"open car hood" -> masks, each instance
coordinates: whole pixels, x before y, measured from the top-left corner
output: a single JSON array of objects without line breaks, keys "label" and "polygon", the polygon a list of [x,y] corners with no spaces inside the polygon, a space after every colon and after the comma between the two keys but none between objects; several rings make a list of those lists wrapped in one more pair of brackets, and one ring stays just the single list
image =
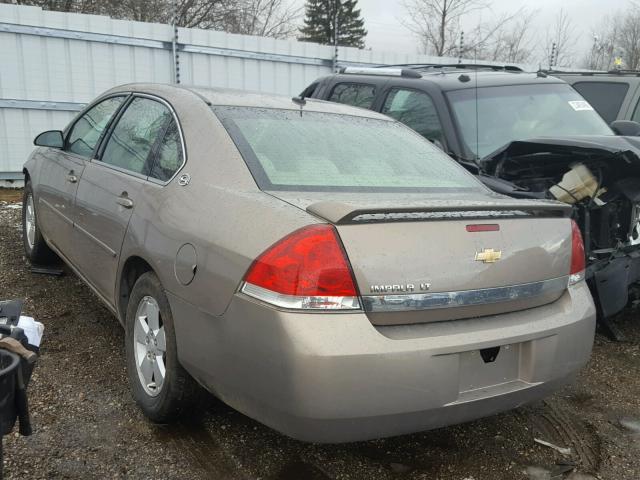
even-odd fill
[{"label": "open car hood", "polygon": [[479,163],[483,172],[493,174],[500,159],[506,156],[511,158],[515,158],[524,155],[530,156],[538,154],[542,157],[548,155],[570,155],[575,156],[577,161],[581,158],[591,159],[595,158],[612,157],[624,159],[629,162],[637,162],[640,166],[640,137],[604,136],[568,136],[566,137],[543,137],[511,142],[481,159]]}]

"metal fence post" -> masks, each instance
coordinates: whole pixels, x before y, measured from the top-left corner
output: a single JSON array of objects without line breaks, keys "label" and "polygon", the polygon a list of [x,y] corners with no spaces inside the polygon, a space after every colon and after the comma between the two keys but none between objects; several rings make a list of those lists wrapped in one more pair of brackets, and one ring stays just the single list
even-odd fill
[{"label": "metal fence post", "polygon": [[179,84],[180,82],[179,55],[177,48],[178,38],[178,28],[177,24],[178,16],[178,11],[177,0],[173,0],[173,9],[172,22],[173,32],[172,45],[173,67],[173,71],[174,83]]}]

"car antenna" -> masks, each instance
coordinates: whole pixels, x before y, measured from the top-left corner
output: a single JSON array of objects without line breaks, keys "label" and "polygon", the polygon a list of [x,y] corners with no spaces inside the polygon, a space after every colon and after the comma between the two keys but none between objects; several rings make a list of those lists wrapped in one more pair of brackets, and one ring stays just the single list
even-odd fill
[{"label": "car antenna", "polygon": [[[474,75],[475,87],[474,85],[475,97],[475,105],[476,127],[476,154],[474,159],[474,163],[478,166],[478,173],[481,173],[480,163],[479,161],[480,157],[479,146],[479,116],[478,107],[479,103],[478,100],[478,68],[475,68]],[[477,45],[474,49],[474,64],[477,64]]]},{"label": "car antenna", "polygon": [[304,96],[304,92],[297,96],[292,97],[292,102],[300,106],[300,115],[302,118],[303,108],[306,104],[306,100]]}]

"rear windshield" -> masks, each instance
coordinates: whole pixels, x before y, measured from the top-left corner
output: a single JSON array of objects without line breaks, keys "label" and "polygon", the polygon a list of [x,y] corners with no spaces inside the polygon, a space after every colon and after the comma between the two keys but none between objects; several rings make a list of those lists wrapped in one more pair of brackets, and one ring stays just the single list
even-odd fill
[{"label": "rear windshield", "polygon": [[411,130],[397,122],[346,115],[301,111],[238,107],[216,107],[214,110],[235,142],[260,188],[264,190],[351,191],[389,191],[484,190],[483,186],[470,174],[432,144]]},{"label": "rear windshield", "polygon": [[515,140],[525,140],[537,137],[554,137],[571,135],[613,135],[612,131],[596,111],[573,88],[565,84],[553,84],[535,85],[522,85],[474,88],[447,92],[450,101],[465,144],[472,153],[481,158]]}]

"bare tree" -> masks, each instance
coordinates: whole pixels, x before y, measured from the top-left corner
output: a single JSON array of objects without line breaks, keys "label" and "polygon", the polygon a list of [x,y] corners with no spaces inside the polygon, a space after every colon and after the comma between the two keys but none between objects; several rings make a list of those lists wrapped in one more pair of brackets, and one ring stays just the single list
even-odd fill
[{"label": "bare tree", "polygon": [[473,52],[475,57],[485,60],[498,61],[508,63],[525,63],[530,60],[532,52],[531,25],[537,11],[532,11],[522,8],[511,14],[503,14],[494,21],[480,23],[472,33],[471,39],[466,39],[462,52],[468,56],[469,52]]},{"label": "bare tree", "polygon": [[471,12],[487,8],[489,4],[483,0],[403,0],[403,4],[408,14],[408,18],[404,22],[405,26],[420,38],[422,50],[426,53],[431,53],[437,56],[454,55],[457,51],[461,28],[461,19]]},{"label": "bare tree", "polygon": [[575,55],[574,48],[578,38],[575,27],[568,14],[562,9],[560,9],[551,27],[547,29],[545,42],[543,63],[553,67],[558,65],[569,66],[573,63]]},{"label": "bare tree", "polygon": [[584,58],[582,64],[586,68],[598,70],[608,70],[619,68],[635,70],[640,69],[640,5],[633,3],[624,10],[618,11],[611,17],[607,17],[597,25],[596,29],[592,31],[594,41],[591,48]]},{"label": "bare tree", "polygon": [[527,63],[531,61],[533,52],[531,30],[534,18],[538,12],[524,9],[518,11],[513,21],[502,24],[502,28],[498,29],[491,45],[492,49],[491,54],[485,58],[495,61],[502,61],[506,63]]},{"label": "bare tree", "polygon": [[592,31],[593,43],[591,48],[582,61],[582,67],[593,70],[609,70],[613,68],[616,56],[620,54],[619,48],[617,44],[620,34],[619,30],[620,26],[619,20],[606,17],[602,21],[598,23],[597,30]]},{"label": "bare tree", "polygon": [[618,26],[616,34],[616,41],[615,48],[622,59],[624,68],[629,69],[636,70],[640,68],[640,8],[634,6],[618,20]]},{"label": "bare tree", "polygon": [[523,8],[513,13],[504,13],[491,20],[478,22],[476,26],[464,32],[464,41],[461,43],[462,23],[471,13],[483,10],[490,11],[488,2],[483,0],[405,0],[404,5],[409,15],[408,19],[404,21],[406,27],[420,38],[422,51],[440,56],[458,55],[482,59],[509,62],[524,62],[530,55],[528,32],[531,19],[535,12],[530,12]]},{"label": "bare tree", "polygon": [[[268,36],[280,38],[293,36],[296,31],[295,22],[303,9],[291,7],[288,0],[176,0],[176,13],[177,25],[183,27],[225,30],[234,33]],[[173,4],[172,0],[15,0],[20,4],[34,5],[49,10],[107,15],[116,18],[147,22],[171,23],[174,16]]]},{"label": "bare tree", "polygon": [[297,32],[296,21],[301,17],[303,10],[302,6],[295,7],[284,0],[237,0],[234,14],[227,17],[224,30],[234,33],[282,38],[293,37]]}]

